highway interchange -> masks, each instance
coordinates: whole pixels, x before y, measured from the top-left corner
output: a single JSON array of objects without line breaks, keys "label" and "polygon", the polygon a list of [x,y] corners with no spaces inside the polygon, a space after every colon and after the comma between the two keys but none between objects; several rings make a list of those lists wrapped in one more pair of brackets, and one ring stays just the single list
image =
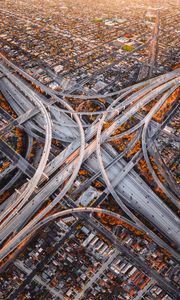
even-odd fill
[{"label": "highway interchange", "polygon": [[[2,92],[18,116],[17,120],[13,120],[4,111],[4,117],[9,118],[11,122],[0,133],[1,138],[11,128],[17,126],[24,129],[29,137],[29,152],[31,148],[32,137],[43,142],[44,146],[37,169],[30,165],[27,160],[27,156],[23,158],[17,155],[2,139],[0,143],[0,149],[29,179],[1,205],[0,226],[0,240],[3,245],[0,254],[1,261],[6,257],[41,226],[54,219],[70,213],[104,212],[122,220],[123,217],[95,207],[74,208],[47,217],[54,207],[64,199],[77,177],[83,163],[92,171],[92,178],[100,177],[106,186],[103,197],[101,196],[100,202],[110,193],[129,218],[124,220],[145,232],[160,246],[167,249],[176,260],[180,259],[178,252],[145,225],[131,210],[137,211],[142,215],[162,234],[171,242],[176,243],[176,250],[180,245],[180,229],[178,217],[150,188],[133,169],[133,168],[143,155],[154,179],[175,206],[179,209],[178,195],[162,184],[153,170],[148,156],[148,152],[151,142],[164,127],[166,123],[159,125],[153,123],[152,116],[158,111],[169,96],[179,87],[180,79],[180,73],[179,69],[152,79],[142,82],[116,93],[116,98],[105,111],[97,112],[88,112],[76,111],[63,99],[69,95],[55,92],[40,83],[21,69],[16,66],[1,55],[0,71],[3,75],[0,80],[0,85]],[[138,114],[138,111],[158,96],[161,96],[156,104],[144,118],[140,118],[138,124],[119,135],[115,136],[113,134],[116,129],[127,121],[133,116]],[[113,139],[118,139],[133,132],[137,133],[124,151],[118,155],[109,142]],[[49,160],[52,145],[51,141],[52,137],[68,144],[65,149],[56,156]],[[138,139],[142,140],[142,149],[127,163],[123,158],[126,152],[132,149]],[[92,124],[86,127],[82,122],[81,115],[99,115],[97,120]],[[84,100],[95,99],[101,97],[106,99],[112,96],[111,94],[78,97]],[[45,94],[50,96],[50,100],[33,89],[31,85],[26,83],[26,79],[40,88]],[[43,206],[52,195],[65,183],[66,183],[56,195],[51,202]],[[103,130],[104,122],[111,122],[109,127]],[[172,293],[177,294],[176,290],[169,283],[169,289],[172,289]],[[157,280],[164,281],[157,274],[153,273]],[[78,189],[79,192],[85,188],[85,184]],[[70,96],[75,98],[78,96],[70,94]],[[60,103],[62,108],[55,104]]]}]

